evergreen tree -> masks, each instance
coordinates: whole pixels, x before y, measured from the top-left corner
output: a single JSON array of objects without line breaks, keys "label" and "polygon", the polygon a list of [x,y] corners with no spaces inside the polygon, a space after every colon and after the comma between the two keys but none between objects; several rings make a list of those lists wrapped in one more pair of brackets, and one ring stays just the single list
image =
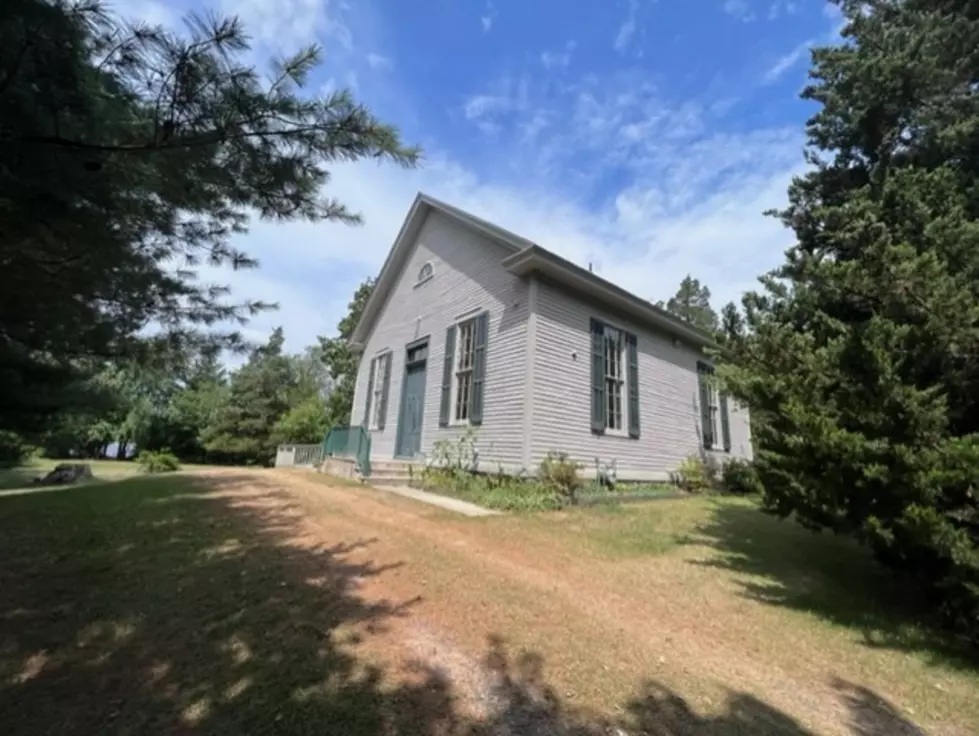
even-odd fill
[{"label": "evergreen tree", "polygon": [[681,283],[676,294],[666,302],[658,301],[657,305],[698,328],[707,332],[715,332],[718,327],[718,319],[710,304],[710,290],[706,285],[702,286],[698,280],[687,274]]},{"label": "evergreen tree", "polygon": [[35,431],[65,403],[62,393],[87,360],[135,356],[145,347],[147,325],[164,328],[159,340],[169,345],[215,340],[227,345],[241,344],[239,333],[221,327],[240,321],[267,305],[230,300],[227,288],[194,279],[197,265],[255,267],[256,261],[230,245],[231,237],[245,231],[250,213],[268,219],[357,222],[358,216],[324,194],[331,162],[375,158],[412,166],[418,151],[402,145],[395,130],[379,122],[346,91],[316,97],[304,89],[321,56],[318,48],[309,47],[273,66],[269,79],[252,65],[245,32],[236,19],[189,16],[187,32],[124,23],[90,0],[7,0],[0,18],[0,272],[0,429]]},{"label": "evergreen tree", "polygon": [[334,338],[319,337],[324,359],[334,383],[327,400],[328,426],[349,424],[353,400],[359,357],[350,349],[349,340],[361,317],[364,308],[374,288],[374,279],[367,279],[357,289],[352,300],[348,306],[348,312],[337,326],[338,336]]},{"label": "evergreen tree", "polygon": [[283,353],[284,336],[281,327],[272,332],[268,342],[252,351],[246,363],[232,375],[227,400],[217,411],[212,424],[203,431],[203,443],[208,453],[225,461],[268,464],[274,459],[276,443],[273,433],[275,425],[292,407],[291,401],[295,396],[297,378],[291,358]]},{"label": "evergreen tree", "polygon": [[720,371],[730,390],[751,406],[768,509],[783,516],[791,514],[808,526],[852,534],[872,548],[880,560],[927,585],[951,621],[979,637],[979,289],[979,8],[966,0],[864,1],[848,0],[842,5],[847,21],[844,45],[814,50],[811,83],[802,96],[822,106],[808,123],[810,172],[793,180],[782,219],[798,238],[784,265],[762,279],[765,291],[744,297],[745,325],[725,319],[733,363]]}]

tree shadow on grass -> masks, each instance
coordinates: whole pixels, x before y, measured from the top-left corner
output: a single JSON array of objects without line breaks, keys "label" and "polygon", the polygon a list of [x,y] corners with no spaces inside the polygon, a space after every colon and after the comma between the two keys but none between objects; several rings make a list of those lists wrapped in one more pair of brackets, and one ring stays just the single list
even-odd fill
[{"label": "tree shadow on grass", "polygon": [[[357,637],[370,636],[411,611],[416,600],[369,601],[358,593],[362,581],[383,576],[398,565],[377,565],[369,560],[373,539],[329,546],[306,534],[302,509],[287,492],[241,493],[233,476],[218,480],[186,477],[150,478],[0,500],[0,734],[299,734],[451,736],[606,736],[610,734],[808,734],[789,716],[748,695],[732,693],[724,710],[703,716],[677,694],[654,682],[646,683],[619,719],[569,706],[545,680],[543,658],[531,652],[510,660],[502,639],[491,639],[485,660],[479,663],[478,708],[463,707],[459,687],[437,663],[418,662],[414,678],[392,678],[357,652]],[[847,701],[874,733],[900,733],[896,712],[870,693],[851,687]]]},{"label": "tree shadow on grass", "polygon": [[859,631],[864,644],[870,647],[925,653],[933,663],[973,670],[979,667],[979,657],[967,644],[948,635],[932,622],[916,590],[875,562],[869,552],[848,538],[810,532],[790,520],[781,520],[764,513],[755,506],[726,500],[715,503],[710,517],[687,542],[707,545],[719,551],[717,558],[694,563],[723,568],[750,576],[739,581],[747,597],[768,604],[809,612],[834,623]]}]

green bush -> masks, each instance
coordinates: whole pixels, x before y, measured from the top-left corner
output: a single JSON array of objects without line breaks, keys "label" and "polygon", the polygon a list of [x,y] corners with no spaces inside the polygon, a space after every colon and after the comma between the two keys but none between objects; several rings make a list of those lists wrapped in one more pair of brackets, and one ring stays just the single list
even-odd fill
[{"label": "green bush", "polygon": [[454,466],[446,467],[427,467],[417,476],[419,485],[422,489],[463,499],[487,508],[509,511],[539,511],[560,508],[563,502],[552,489],[538,482],[505,475],[500,472],[491,475],[474,473],[461,470]]},{"label": "green bush", "polygon": [[725,491],[732,494],[741,495],[761,495],[764,489],[757,471],[753,464],[747,461],[739,459],[732,459],[723,466],[722,473],[722,484]]},{"label": "green bush", "polygon": [[715,475],[710,467],[699,456],[690,456],[685,458],[674,474],[674,482],[682,489],[690,493],[706,493],[712,491],[715,486]]},{"label": "green bush", "polygon": [[148,451],[140,452],[137,461],[147,473],[163,473],[176,471],[180,469],[179,459],[166,449],[158,452]]},{"label": "green bush", "polygon": [[538,475],[539,482],[546,487],[550,488],[562,499],[568,503],[574,503],[577,492],[582,487],[583,483],[579,473],[581,466],[568,458],[567,454],[562,452],[550,452],[544,460],[540,463]]}]

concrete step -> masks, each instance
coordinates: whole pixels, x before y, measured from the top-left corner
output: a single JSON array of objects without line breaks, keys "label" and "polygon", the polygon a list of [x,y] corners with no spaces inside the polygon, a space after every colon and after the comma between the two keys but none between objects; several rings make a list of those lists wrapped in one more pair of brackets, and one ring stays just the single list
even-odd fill
[{"label": "concrete step", "polygon": [[420,469],[421,465],[420,463],[412,463],[407,461],[397,460],[391,460],[383,459],[379,460],[371,459],[371,465],[372,469],[387,469],[402,470],[406,473],[409,466],[413,466],[417,469]]}]

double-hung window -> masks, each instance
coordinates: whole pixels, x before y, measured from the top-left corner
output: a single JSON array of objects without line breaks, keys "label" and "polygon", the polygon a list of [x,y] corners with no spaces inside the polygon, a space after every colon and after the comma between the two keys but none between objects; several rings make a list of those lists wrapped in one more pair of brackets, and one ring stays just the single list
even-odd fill
[{"label": "double-hung window", "polygon": [[454,387],[455,399],[453,417],[455,422],[468,422],[470,418],[473,378],[475,343],[475,319],[470,319],[458,325],[457,341],[454,376]]},{"label": "double-hung window", "polygon": [[635,335],[597,319],[591,319],[592,354],[591,376],[592,380],[591,427],[596,434],[620,435],[637,439],[640,435],[638,358],[637,339]]},{"label": "double-hung window", "polygon": [[701,428],[704,448],[709,450],[717,449],[719,444],[726,452],[731,450],[731,436],[727,397],[719,391],[713,367],[703,362],[698,362],[697,367],[701,416]]},{"label": "double-hung window", "polygon": [[625,431],[625,427],[623,407],[627,381],[625,367],[626,362],[624,333],[617,329],[609,326],[605,326],[603,352],[604,350],[605,411],[605,430],[610,433],[620,433]]},{"label": "double-hung window", "polygon": [[372,359],[369,366],[367,400],[365,415],[365,421],[369,430],[383,430],[385,426],[387,410],[390,381],[392,353],[388,351]]},{"label": "double-hung window", "polygon": [[457,424],[479,426],[483,420],[483,403],[486,378],[488,331],[488,312],[482,311],[471,317],[465,317],[447,328],[445,346],[439,416],[439,427],[445,427]]}]

